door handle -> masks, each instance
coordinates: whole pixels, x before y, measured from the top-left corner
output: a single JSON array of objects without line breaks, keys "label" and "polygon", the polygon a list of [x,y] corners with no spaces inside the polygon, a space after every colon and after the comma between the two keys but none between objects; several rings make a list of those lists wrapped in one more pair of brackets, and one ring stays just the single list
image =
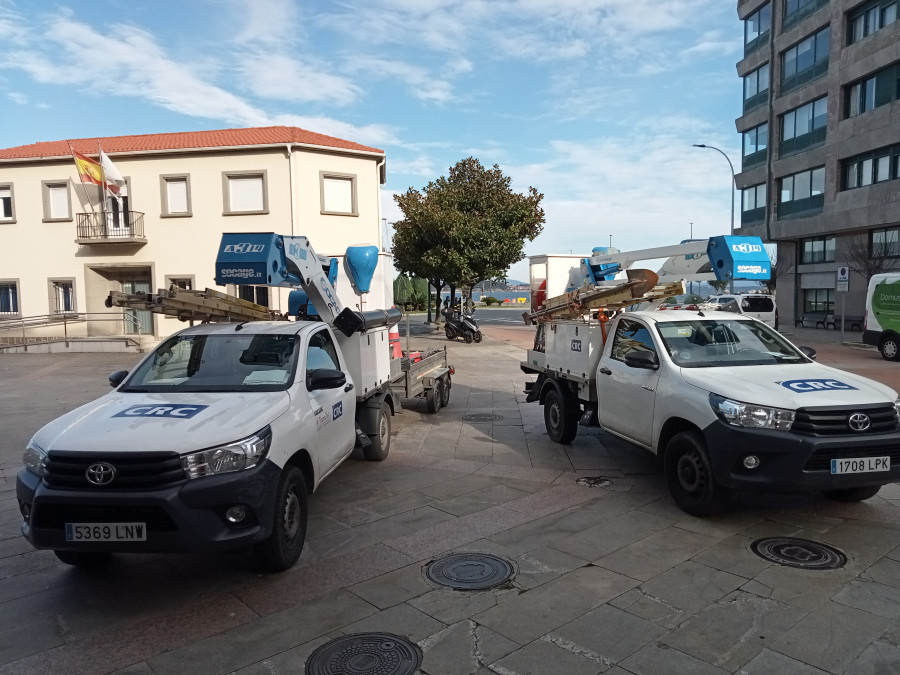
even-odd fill
[{"label": "door handle", "polygon": [[599,373],[606,375],[611,375],[612,371],[608,368],[604,366],[604,367],[599,368]]},{"label": "door handle", "polygon": [[351,391],[354,387],[353,383],[349,383],[344,387],[344,391],[347,392]]}]

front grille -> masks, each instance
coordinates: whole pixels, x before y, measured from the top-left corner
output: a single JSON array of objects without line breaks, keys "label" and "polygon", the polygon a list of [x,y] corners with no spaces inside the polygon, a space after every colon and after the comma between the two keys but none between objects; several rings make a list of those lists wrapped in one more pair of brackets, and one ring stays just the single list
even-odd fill
[{"label": "front grille", "polygon": [[[836,436],[840,435],[855,436],[896,432],[898,428],[897,414],[892,404],[875,405],[824,407],[810,407],[797,410],[795,420],[790,429],[797,433],[819,436]],[[866,414],[870,420],[870,427],[864,431],[853,430],[849,425],[850,417],[856,413]]]},{"label": "front grille", "polygon": [[33,527],[41,529],[60,529],[67,523],[115,523],[138,522],[146,523],[149,531],[175,531],[177,528],[174,522],[164,509],[156,506],[137,506],[124,504],[104,505],[93,505],[41,502],[32,517]]},{"label": "front grille", "polygon": [[[63,451],[51,451],[43,464],[42,477],[46,486],[61,489],[123,490],[143,490],[156,489],[181,483],[187,480],[181,465],[180,455],[173,453],[101,453],[91,454]],[[115,476],[112,482],[103,486],[97,486],[88,482],[86,475],[88,468],[97,463],[109,464],[115,468]]]},{"label": "front grille", "polygon": [[900,443],[889,446],[882,446],[853,449],[839,447],[819,450],[810,457],[804,467],[804,471],[830,471],[831,459],[860,459],[864,458],[889,456],[892,469],[900,464]]}]

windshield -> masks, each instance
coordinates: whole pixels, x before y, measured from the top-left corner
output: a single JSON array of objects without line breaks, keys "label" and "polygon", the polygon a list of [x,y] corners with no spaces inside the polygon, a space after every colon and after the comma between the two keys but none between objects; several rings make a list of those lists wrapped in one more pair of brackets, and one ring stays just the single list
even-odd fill
[{"label": "windshield", "polygon": [[279,391],[287,389],[292,383],[296,366],[298,337],[294,335],[257,335],[237,333],[224,335],[185,335],[175,336],[164,342],[133,372],[120,392],[172,392]]},{"label": "windshield", "polygon": [[658,323],[657,329],[668,352],[675,364],[684,367],[743,366],[791,363],[807,363],[808,359],[778,333],[761,322],[748,320],[719,321],[706,319]]}]

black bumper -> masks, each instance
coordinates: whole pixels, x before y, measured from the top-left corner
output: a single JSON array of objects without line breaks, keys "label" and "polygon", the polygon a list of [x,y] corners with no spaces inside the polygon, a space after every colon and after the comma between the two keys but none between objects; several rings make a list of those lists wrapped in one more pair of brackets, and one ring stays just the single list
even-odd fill
[{"label": "black bumper", "polygon": [[[751,491],[781,491],[835,490],[900,482],[900,434],[873,434],[853,436],[812,436],[783,431],[742,428],[718,420],[703,430],[717,482],[728,488]],[[890,456],[890,471],[834,475],[830,473],[831,459],[849,459]],[[760,460],[760,466],[752,471],[743,467],[743,458],[748,455],[756,455]]]},{"label": "black bumper", "polygon": [[[27,509],[28,515],[22,525],[22,533],[34,547],[41,549],[133,553],[165,553],[210,552],[244,547],[265,539],[272,529],[274,497],[281,471],[277,465],[265,460],[260,466],[245,471],[201,478],[154,490],[126,491],[55,489],[44,484],[38,476],[24,469],[17,476],[17,498],[21,509]],[[66,542],[65,523],[113,523],[146,523],[146,541],[128,542]],[[245,505],[248,515],[240,526],[229,524],[224,517],[229,506]]]},{"label": "black bumper", "polygon": [[863,343],[868,345],[879,346],[882,331],[865,330],[863,333],[862,338]]}]

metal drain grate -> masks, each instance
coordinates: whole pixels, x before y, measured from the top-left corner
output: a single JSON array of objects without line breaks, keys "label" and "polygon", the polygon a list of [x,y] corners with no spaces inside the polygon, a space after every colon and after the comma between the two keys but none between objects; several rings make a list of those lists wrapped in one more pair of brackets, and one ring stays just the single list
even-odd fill
[{"label": "metal drain grate", "polygon": [[504,419],[501,415],[490,413],[472,413],[461,416],[463,421],[480,423],[496,421],[500,421]]},{"label": "metal drain grate", "polygon": [[418,671],[422,661],[422,653],[419,647],[402,637],[387,633],[374,632],[348,635],[333,640],[319,647],[311,654],[306,663],[305,670],[306,675],[332,675],[338,673],[342,675],[412,675]]},{"label": "metal drain grate", "polygon": [[785,537],[759,539],[751,543],[751,550],[759,556],[765,559],[782,565],[804,569],[819,570],[837,569],[843,567],[847,561],[846,555],[837,549],[828,545],[804,539]]},{"label": "metal drain grate", "polygon": [[597,477],[582,477],[575,480],[576,484],[591,487],[606,487],[612,485],[612,480],[605,477],[599,476]]},{"label": "metal drain grate", "polygon": [[430,563],[426,569],[426,576],[435,583],[458,590],[483,590],[497,586],[508,580],[513,575],[513,568],[511,564],[500,557],[488,554],[470,553],[459,553],[446,556]]}]

